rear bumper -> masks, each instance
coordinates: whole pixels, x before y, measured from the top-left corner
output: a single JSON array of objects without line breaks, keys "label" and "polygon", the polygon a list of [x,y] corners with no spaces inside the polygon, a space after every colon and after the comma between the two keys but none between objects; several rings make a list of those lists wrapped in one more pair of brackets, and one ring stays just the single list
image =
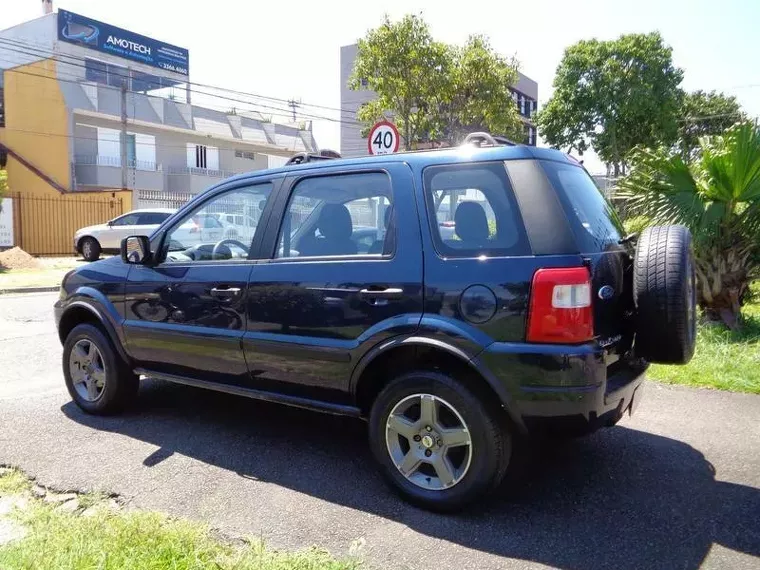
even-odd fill
[{"label": "rear bumper", "polygon": [[557,432],[589,433],[601,427],[614,425],[626,412],[633,413],[643,394],[643,383],[647,365],[640,361],[620,359],[593,345],[575,346],[547,346],[503,343],[495,343],[477,358],[507,396],[505,403],[516,422],[528,433]]}]

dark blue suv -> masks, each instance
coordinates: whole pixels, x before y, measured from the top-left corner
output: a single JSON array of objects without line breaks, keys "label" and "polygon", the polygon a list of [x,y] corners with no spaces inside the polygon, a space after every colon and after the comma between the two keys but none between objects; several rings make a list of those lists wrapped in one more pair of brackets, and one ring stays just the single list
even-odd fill
[{"label": "dark blue suv", "polygon": [[[640,401],[646,362],[685,363],[693,355],[695,318],[693,265],[688,231],[678,225],[649,228],[639,236],[624,236],[615,213],[580,164],[556,150],[500,145],[490,138],[454,149],[352,159],[318,160],[301,157],[302,164],[236,176],[204,192],[167,220],[153,235],[125,238],[121,256],[86,265],[66,275],[55,310],[63,353],[64,379],[74,401],[86,412],[105,415],[123,409],[135,396],[142,376],[286,404],[368,419],[370,445],[384,475],[405,498],[433,510],[457,510],[500,483],[508,468],[516,438],[539,433],[578,434],[613,425]],[[192,220],[212,214],[241,214],[257,224],[246,233],[213,243]]]}]

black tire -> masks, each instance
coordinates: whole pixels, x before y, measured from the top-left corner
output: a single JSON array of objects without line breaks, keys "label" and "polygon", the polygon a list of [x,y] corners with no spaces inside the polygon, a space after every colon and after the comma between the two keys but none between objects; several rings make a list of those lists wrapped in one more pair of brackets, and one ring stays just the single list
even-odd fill
[{"label": "black tire", "polygon": [[[498,407],[492,405],[455,379],[442,373],[427,371],[415,371],[403,375],[391,381],[380,393],[373,404],[369,420],[369,438],[372,451],[380,466],[383,476],[398,493],[409,502],[426,509],[439,512],[450,512],[459,510],[474,503],[499,485],[506,473],[512,450],[512,439],[505,421],[501,421]],[[393,408],[405,399],[415,394],[429,394],[442,399],[454,408],[464,421],[469,432],[472,444],[469,465],[460,481],[448,488],[437,490],[425,489],[412,482],[399,471],[391,456],[386,438],[386,425]]]},{"label": "black tire", "polygon": [[99,259],[102,250],[98,241],[92,237],[86,237],[81,240],[79,248],[84,259],[89,262],[93,262]]},{"label": "black tire", "polygon": [[633,277],[634,299],[637,311],[635,349],[637,355],[653,363],[672,364],[687,364],[694,354],[696,338],[696,283],[691,234],[688,229],[680,225],[647,227],[638,238]]},{"label": "black tire", "polygon": [[[75,403],[85,412],[96,415],[110,415],[120,412],[130,405],[136,398],[139,386],[139,378],[127,367],[113,347],[110,341],[100,329],[90,324],[80,324],[70,331],[64,344],[62,362],[66,387]],[[70,360],[72,351],[80,340],[85,340],[95,344],[102,357],[105,373],[105,382],[100,395],[95,401],[87,401],[76,389],[72,375]]]}]

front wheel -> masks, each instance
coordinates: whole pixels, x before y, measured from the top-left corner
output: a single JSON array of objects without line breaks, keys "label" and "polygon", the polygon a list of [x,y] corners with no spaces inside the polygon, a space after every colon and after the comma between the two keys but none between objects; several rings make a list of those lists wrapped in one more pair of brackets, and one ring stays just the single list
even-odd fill
[{"label": "front wheel", "polygon": [[503,478],[511,456],[511,439],[506,427],[498,416],[498,411],[456,379],[437,372],[420,371],[406,374],[390,382],[376,399],[371,412],[369,429],[370,445],[385,477],[405,499],[424,508],[442,512],[458,510],[472,503],[497,486]]},{"label": "front wheel", "polygon": [[90,324],[82,324],[73,328],[65,340],[62,361],[65,384],[74,402],[85,412],[98,415],[106,415],[119,412],[131,403],[137,395],[139,380],[120,359],[109,340],[100,329]]}]

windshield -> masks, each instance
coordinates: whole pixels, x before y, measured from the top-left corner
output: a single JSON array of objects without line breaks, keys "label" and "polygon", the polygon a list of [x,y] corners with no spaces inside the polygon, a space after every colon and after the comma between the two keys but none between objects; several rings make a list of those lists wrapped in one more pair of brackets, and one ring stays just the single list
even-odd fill
[{"label": "windshield", "polygon": [[579,166],[553,161],[541,161],[542,166],[557,193],[575,234],[582,251],[588,253],[608,250],[611,245],[617,245],[623,234],[622,225],[613,207],[602,194],[586,171]]}]

